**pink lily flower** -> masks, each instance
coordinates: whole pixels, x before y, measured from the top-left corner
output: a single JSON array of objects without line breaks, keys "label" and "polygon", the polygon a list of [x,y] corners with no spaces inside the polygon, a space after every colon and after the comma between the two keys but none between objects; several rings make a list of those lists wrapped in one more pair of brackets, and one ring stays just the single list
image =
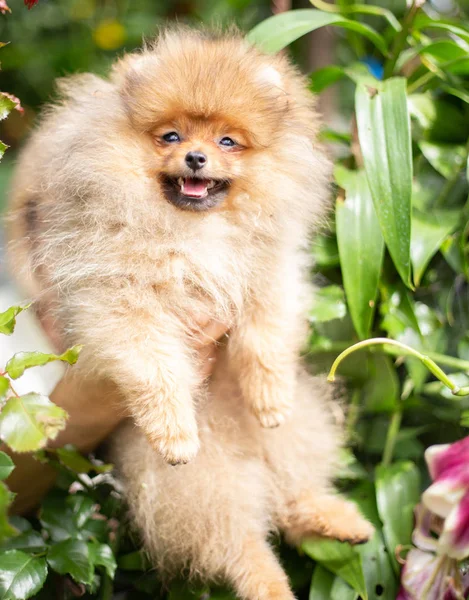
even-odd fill
[{"label": "pink lily flower", "polygon": [[446,555],[457,560],[463,560],[469,556],[469,436],[451,445],[436,445],[427,449],[425,457],[433,483],[422,495],[422,502],[430,511],[445,520],[438,542],[438,552]]},{"label": "pink lily flower", "polygon": [[396,600],[463,600],[467,598],[469,593],[469,578],[461,569],[458,561],[440,552],[439,539],[434,535],[439,533],[442,525],[442,521],[421,504],[416,507],[416,526],[413,533],[412,540],[415,546],[407,553],[406,561],[401,574],[401,586]]}]

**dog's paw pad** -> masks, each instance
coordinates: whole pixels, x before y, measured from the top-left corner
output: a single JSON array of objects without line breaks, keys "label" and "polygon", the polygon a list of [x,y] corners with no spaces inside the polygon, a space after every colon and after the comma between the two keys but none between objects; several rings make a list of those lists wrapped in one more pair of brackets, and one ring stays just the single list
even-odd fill
[{"label": "dog's paw pad", "polygon": [[157,444],[157,449],[167,463],[174,466],[188,463],[197,455],[200,445],[199,440],[197,436],[185,436],[181,435],[170,439],[160,439]]}]

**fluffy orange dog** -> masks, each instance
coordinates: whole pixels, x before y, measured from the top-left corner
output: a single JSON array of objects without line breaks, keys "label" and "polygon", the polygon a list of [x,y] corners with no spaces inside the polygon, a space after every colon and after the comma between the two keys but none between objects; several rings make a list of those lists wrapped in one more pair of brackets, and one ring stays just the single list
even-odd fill
[{"label": "fluffy orange dog", "polygon": [[[237,35],[220,36],[180,29],[163,33],[155,44],[118,62],[109,81],[85,74],[62,82],[63,103],[50,109],[22,154],[13,187],[10,235],[12,265],[26,264],[22,277],[30,296],[44,298],[67,341],[86,345],[80,361],[83,378],[118,385],[137,428],[130,423],[114,436],[113,457],[121,473],[132,513],[157,566],[165,573],[188,567],[193,574],[230,580],[245,600],[293,600],[287,579],[266,539],[271,531],[280,529],[293,544],[313,533],[361,543],[373,530],[351,504],[334,494],[331,484],[340,436],[326,409],[324,382],[302,374],[297,358],[303,333],[302,308],[305,295],[303,248],[307,246],[309,232],[327,212],[327,188],[330,166],[316,140],[318,120],[304,80],[284,57],[265,57]],[[210,386],[205,390],[192,343],[206,317],[230,324],[231,332]],[[189,465],[175,469],[167,465],[191,461]]]},{"label": "fluffy orange dog", "polygon": [[143,429],[153,447],[171,464],[190,462],[200,448],[193,400],[201,385],[190,340],[197,326],[191,316],[198,312],[230,324],[230,365],[237,372],[245,401],[264,427],[280,426],[291,409],[301,334],[302,250],[310,230],[326,212],[329,165],[315,139],[318,121],[302,78],[284,58],[263,56],[237,36],[214,37],[185,30],[162,34],[154,45],[118,63],[109,82],[88,74],[62,81],[63,104],[51,107],[20,158],[13,189],[12,207],[16,211],[11,233],[19,241],[11,250],[28,257],[32,296],[36,277],[57,293],[56,312],[68,334],[67,342],[86,345],[80,363],[90,377],[113,379],[122,389],[135,422]]}]

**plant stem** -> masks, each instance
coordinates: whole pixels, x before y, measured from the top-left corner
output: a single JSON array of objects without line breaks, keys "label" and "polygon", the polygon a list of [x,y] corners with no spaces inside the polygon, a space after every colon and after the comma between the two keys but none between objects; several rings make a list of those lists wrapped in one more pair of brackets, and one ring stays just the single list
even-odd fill
[{"label": "plant stem", "polygon": [[390,58],[386,61],[384,69],[384,80],[392,76],[398,59],[405,45],[410,28],[419,9],[421,4],[420,0],[414,0],[406,16],[402,25],[402,29],[396,37],[391,54]]},{"label": "plant stem", "polygon": [[[464,360],[459,358],[442,354],[429,351],[425,351],[426,356],[436,362],[448,367],[463,371],[469,372],[469,361]],[[325,347],[318,347],[312,349],[307,353],[311,355],[325,353],[340,353],[350,347],[350,342],[333,342]],[[377,351],[383,352],[389,355],[397,357],[409,354],[402,349],[388,345],[389,340],[385,338],[387,341],[382,345],[378,345],[376,348],[368,347],[367,350],[372,352]]]},{"label": "plant stem", "polygon": [[400,354],[405,354],[418,358],[432,373],[432,374],[451,390],[452,394],[458,396],[465,396],[469,395],[469,386],[461,388],[452,382],[443,370],[428,356],[423,354],[407,345],[392,339],[386,338],[373,338],[371,339],[362,341],[344,350],[335,360],[327,377],[328,381],[334,381],[336,371],[342,360],[355,351],[373,345],[388,345],[395,346],[400,349]]},{"label": "plant stem", "polygon": [[382,460],[382,465],[387,467],[391,464],[394,452],[396,442],[399,431],[402,418],[402,409],[399,407],[393,415],[390,422],[387,434],[386,439]]}]

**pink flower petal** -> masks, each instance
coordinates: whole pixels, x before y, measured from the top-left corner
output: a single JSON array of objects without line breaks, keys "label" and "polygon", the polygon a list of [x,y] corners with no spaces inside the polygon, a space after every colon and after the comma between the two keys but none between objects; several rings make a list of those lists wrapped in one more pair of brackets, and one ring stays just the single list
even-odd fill
[{"label": "pink flower petal", "polygon": [[418,549],[428,551],[436,552],[438,545],[438,540],[434,537],[431,534],[432,513],[421,504],[416,506],[414,513],[416,522],[414,530],[412,534],[412,542]]},{"label": "pink flower petal", "polygon": [[459,503],[468,490],[465,486],[457,486],[457,481],[445,479],[434,482],[422,495],[422,502],[432,512],[442,518],[446,518],[454,509]]},{"label": "pink flower petal", "polygon": [[448,561],[447,557],[436,555],[416,549],[411,549],[408,554],[406,560],[401,576],[401,584],[406,593],[408,598],[412,600],[442,600],[446,575],[446,566]]},{"label": "pink flower petal", "polygon": [[438,445],[429,447],[425,452],[425,456],[431,477],[435,481],[441,479],[447,479],[457,481],[459,485],[465,485],[469,487],[469,436],[461,440],[450,445]]},{"label": "pink flower petal", "polygon": [[469,494],[466,494],[445,520],[442,533],[441,533],[438,544],[438,551],[443,552],[454,559],[461,560],[469,557]]}]

